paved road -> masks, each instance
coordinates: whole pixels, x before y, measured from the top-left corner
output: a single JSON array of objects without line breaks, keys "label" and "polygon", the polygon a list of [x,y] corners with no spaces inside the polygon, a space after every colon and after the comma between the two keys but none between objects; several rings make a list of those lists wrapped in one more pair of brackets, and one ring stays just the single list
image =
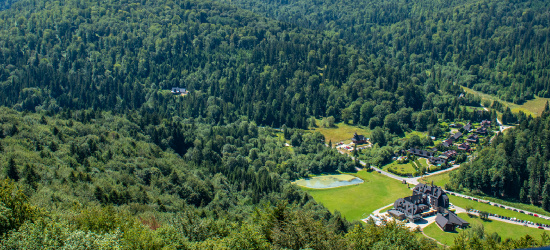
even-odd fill
[{"label": "paved road", "polygon": [[510,210],[514,210],[515,209],[519,211],[524,211],[526,215],[527,214],[530,213],[539,215],[537,216],[539,217],[548,220],[549,220],[548,224],[550,224],[550,218],[549,216],[541,215],[535,212],[533,212],[517,208],[505,205],[499,203],[491,202],[487,200],[480,199],[475,197],[469,196],[454,192],[450,191],[444,191],[447,193],[453,194],[453,195],[464,198],[469,199],[476,199],[480,202],[485,203],[492,205],[495,204],[502,208]]},{"label": "paved road", "polygon": [[[418,179],[428,176],[430,176],[435,175],[454,170],[460,167],[460,165],[453,165],[452,167],[445,169],[433,172],[427,174],[422,176],[409,178],[405,177],[401,177],[383,170],[373,166],[370,167],[381,174],[385,175],[391,178],[401,181],[405,180],[408,184],[418,185],[419,183]],[[367,164],[361,161],[360,162],[364,167]]]}]

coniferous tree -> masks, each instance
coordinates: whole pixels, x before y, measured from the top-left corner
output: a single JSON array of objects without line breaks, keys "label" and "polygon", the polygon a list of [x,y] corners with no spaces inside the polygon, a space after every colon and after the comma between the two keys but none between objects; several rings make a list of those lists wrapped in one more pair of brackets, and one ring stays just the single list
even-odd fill
[{"label": "coniferous tree", "polygon": [[20,179],[16,164],[14,158],[12,158],[14,157],[10,158],[8,165],[6,169],[6,176],[11,179],[15,181],[17,181]]},{"label": "coniferous tree", "polygon": [[35,167],[28,164],[26,164],[23,173],[24,173],[24,177],[25,183],[26,183],[35,189],[36,189],[37,185],[37,183],[40,179],[40,176],[36,172],[34,168]]}]

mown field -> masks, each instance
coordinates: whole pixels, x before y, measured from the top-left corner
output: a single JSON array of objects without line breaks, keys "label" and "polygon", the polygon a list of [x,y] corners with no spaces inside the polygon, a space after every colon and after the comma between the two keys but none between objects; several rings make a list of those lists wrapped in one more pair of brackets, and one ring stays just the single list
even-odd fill
[{"label": "mown field", "polygon": [[[471,217],[466,214],[462,213],[457,215],[467,221],[473,226],[475,224],[479,224],[483,225],[486,233],[490,234],[495,232],[499,234],[502,240],[507,239],[505,238],[517,239],[524,236],[528,234],[529,235],[539,240],[542,234],[545,230],[527,227],[503,222],[495,220],[491,220],[487,221],[482,220],[476,216]],[[444,232],[434,223],[423,229],[425,234],[433,238],[446,245],[450,246],[454,245],[454,239],[462,229],[459,229],[455,232]],[[469,230],[468,228],[463,230]]]},{"label": "mown field", "polygon": [[515,113],[522,111],[528,115],[537,116],[541,114],[544,109],[545,103],[550,100],[550,98],[541,98],[537,97],[534,99],[528,101],[521,105],[516,104],[504,101],[494,96],[482,93],[466,87],[462,87],[465,92],[473,94],[478,95],[483,99],[494,101],[498,101],[507,106],[510,107],[511,111]]},{"label": "mown field", "polygon": [[[325,128],[321,127],[313,128],[312,131],[318,131],[325,136],[325,140],[327,143],[332,140],[333,145],[338,142],[343,141],[347,143],[351,142],[351,138],[353,137],[354,133],[359,133],[357,134],[363,135],[368,138],[372,132],[366,127],[360,126],[353,126],[342,122],[335,124],[335,127],[329,128]],[[320,120],[317,120],[317,125],[321,124]]]},{"label": "mown field", "polygon": [[366,181],[358,185],[327,189],[317,189],[301,188],[310,194],[317,202],[321,203],[332,212],[336,210],[340,211],[343,216],[350,221],[366,218],[370,213],[379,208],[394,202],[397,198],[408,196],[412,194],[411,190],[407,189],[407,186],[398,181],[374,172],[359,171],[356,176]]}]

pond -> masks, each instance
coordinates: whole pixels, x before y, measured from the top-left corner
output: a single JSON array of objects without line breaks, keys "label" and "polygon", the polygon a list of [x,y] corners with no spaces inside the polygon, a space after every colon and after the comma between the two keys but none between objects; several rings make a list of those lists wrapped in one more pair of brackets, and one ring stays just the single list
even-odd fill
[{"label": "pond", "polygon": [[332,188],[346,186],[351,185],[360,184],[364,182],[363,180],[357,177],[350,175],[343,174],[341,175],[328,175],[320,176],[309,178],[301,179],[292,183],[301,186],[309,188],[319,189]]}]

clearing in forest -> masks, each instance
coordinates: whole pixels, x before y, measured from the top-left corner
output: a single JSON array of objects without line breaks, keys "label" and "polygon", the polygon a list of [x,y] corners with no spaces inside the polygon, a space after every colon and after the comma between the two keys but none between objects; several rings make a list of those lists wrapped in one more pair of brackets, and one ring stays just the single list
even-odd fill
[{"label": "clearing in forest", "polygon": [[550,98],[545,98],[535,97],[535,99],[529,100],[524,103],[525,104],[520,105],[508,102],[502,100],[497,97],[474,90],[466,87],[462,87],[466,93],[474,94],[475,95],[479,95],[482,99],[494,101],[498,101],[510,108],[513,113],[518,113],[516,112],[523,111],[527,115],[531,115],[535,117],[539,116],[542,112],[547,101],[550,101]]}]

